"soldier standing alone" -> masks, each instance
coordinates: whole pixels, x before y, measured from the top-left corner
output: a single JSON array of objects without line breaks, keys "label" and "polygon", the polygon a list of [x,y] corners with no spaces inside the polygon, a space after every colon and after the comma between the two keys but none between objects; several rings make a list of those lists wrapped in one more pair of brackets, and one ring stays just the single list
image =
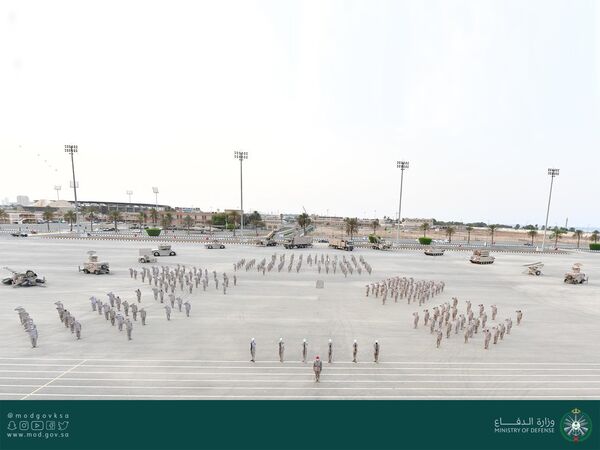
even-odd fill
[{"label": "soldier standing alone", "polygon": [[378,360],[379,358],[380,346],[377,340],[376,340],[374,344],[374,362],[376,363],[380,362]]},{"label": "soldier standing alone", "polygon": [[315,375],[315,382],[319,382],[320,380],[320,375],[322,368],[322,362],[319,357],[317,355],[313,364],[313,368]]},{"label": "soldier standing alone", "polygon": [[251,362],[255,362],[256,347],[256,343],[254,338],[251,339],[250,348],[251,358]]},{"label": "soldier standing alone", "polygon": [[285,349],[283,339],[284,338],[280,338],[279,342],[278,347],[280,362],[283,363],[284,359],[284,351]]}]

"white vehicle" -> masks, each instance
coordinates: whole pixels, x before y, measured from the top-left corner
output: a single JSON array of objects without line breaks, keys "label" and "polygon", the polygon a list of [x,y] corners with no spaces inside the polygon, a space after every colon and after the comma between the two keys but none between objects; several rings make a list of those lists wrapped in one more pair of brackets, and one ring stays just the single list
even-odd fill
[{"label": "white vehicle", "polygon": [[157,249],[152,249],[152,254],[157,257],[160,256],[176,256],[176,252],[172,250],[171,245],[165,245],[159,245]]},{"label": "white vehicle", "polygon": [[207,243],[205,246],[205,248],[210,249],[223,249],[225,248],[224,244],[217,242],[213,242],[211,243]]},{"label": "white vehicle", "polygon": [[152,250],[148,248],[149,249],[140,249],[139,251],[139,255],[138,262],[143,263],[153,263],[158,262],[156,258],[153,254]]},{"label": "white vehicle", "polygon": [[83,264],[83,270],[80,266],[77,270],[82,271],[86,274],[97,274],[95,275],[104,274],[108,274],[110,271],[108,262],[101,262],[99,261],[95,251],[88,251],[88,261]]},{"label": "white vehicle", "polygon": [[313,238],[309,236],[294,236],[293,238],[284,243],[284,247],[287,249],[303,248],[312,247]]}]

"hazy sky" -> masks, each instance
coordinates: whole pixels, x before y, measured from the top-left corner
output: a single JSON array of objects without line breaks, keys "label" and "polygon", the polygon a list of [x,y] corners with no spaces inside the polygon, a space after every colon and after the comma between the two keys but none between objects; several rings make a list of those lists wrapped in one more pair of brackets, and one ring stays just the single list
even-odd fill
[{"label": "hazy sky", "polygon": [[61,198],[69,198],[70,163],[63,144],[79,144],[76,160],[80,199],[127,201],[126,190],[134,190],[133,200],[153,202],[152,185],[160,187],[159,203],[208,209],[239,207],[239,163],[232,158],[234,150],[247,150],[251,156],[244,164],[244,207],[269,212],[302,212],[350,216],[397,215],[400,174],[395,160],[410,160],[405,178],[402,216],[510,223],[544,223],[549,181],[547,167],[558,167],[550,223],[600,227],[600,156],[599,103],[600,11],[594,1],[246,1],[19,1],[0,2],[0,145],[2,160],[0,199],[25,194],[33,198],[55,198],[54,185],[62,185]]}]

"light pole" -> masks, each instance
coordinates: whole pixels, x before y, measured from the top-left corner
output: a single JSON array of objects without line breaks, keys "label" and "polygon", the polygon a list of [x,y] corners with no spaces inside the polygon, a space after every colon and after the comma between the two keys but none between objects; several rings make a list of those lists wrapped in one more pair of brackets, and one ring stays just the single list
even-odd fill
[{"label": "light pole", "polygon": [[401,168],[401,177],[400,190],[399,201],[398,216],[397,239],[398,243],[399,241],[400,228],[401,220],[401,209],[402,203],[403,181],[403,176],[404,170],[408,169],[409,167],[409,162],[407,161],[397,161],[397,168]]},{"label": "light pole", "polygon": [[60,200],[59,195],[59,191],[61,190],[62,186],[59,185],[55,185],[54,188],[55,191],[56,189],[57,197],[57,201],[59,201]]},{"label": "light pole", "polygon": [[[234,158],[239,159],[240,163],[240,191],[241,203],[240,207],[241,211],[241,236],[243,240],[244,226],[244,219],[243,196],[243,160],[248,159],[248,152],[242,151],[234,151]],[[235,228],[235,223],[234,226]]]},{"label": "light pole", "polygon": [[75,213],[76,215],[75,221],[77,229],[79,233],[79,223],[78,219],[79,211],[77,195],[77,184],[75,175],[74,160],[74,153],[78,152],[78,145],[65,145],[65,152],[70,154],[72,165],[72,173],[73,177],[72,186],[74,190]]},{"label": "light pole", "polygon": [[[157,218],[158,216],[158,209],[157,204],[158,206],[158,199],[157,201],[159,191],[158,187],[152,187],[153,192],[155,195],[155,218]],[[157,224],[155,219],[155,225]]]},{"label": "light pole", "polygon": [[551,177],[549,196],[547,210],[546,218],[545,222],[543,240],[541,250],[544,251],[548,223],[549,213],[551,201],[553,184],[554,177],[558,176],[559,174],[559,169],[553,168],[549,168],[548,173]]},{"label": "light pole", "polygon": [[[133,191],[129,190],[127,190],[126,193],[127,197],[128,195],[129,204],[130,210],[131,208],[131,197],[133,193]],[[135,212],[134,210],[133,212]]]}]

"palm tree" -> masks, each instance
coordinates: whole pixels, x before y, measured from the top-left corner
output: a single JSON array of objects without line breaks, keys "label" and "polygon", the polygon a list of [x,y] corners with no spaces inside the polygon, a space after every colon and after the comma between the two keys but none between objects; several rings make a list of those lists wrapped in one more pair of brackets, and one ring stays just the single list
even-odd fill
[{"label": "palm tree", "polygon": [[44,221],[46,221],[47,225],[48,232],[50,231],[50,227],[49,224],[54,218],[54,212],[50,207],[46,207],[46,208],[44,211],[42,216]]},{"label": "palm tree", "polygon": [[140,211],[138,214],[138,218],[140,222],[140,228],[144,226],[146,223],[147,218],[147,214],[143,211]]},{"label": "palm tree", "polygon": [[491,234],[491,244],[494,245],[494,236],[495,232],[499,227],[498,225],[492,224],[488,226],[488,228]]},{"label": "palm tree", "polygon": [[167,228],[171,226],[173,222],[173,216],[171,212],[167,212],[162,216],[161,220],[161,224],[163,228]]},{"label": "palm tree", "polygon": [[598,230],[594,230],[591,234],[590,236],[590,240],[594,243],[597,243],[600,237],[600,233]]},{"label": "palm tree", "polygon": [[456,228],[451,226],[450,226],[446,228],[445,233],[447,236],[449,240],[449,243],[451,243],[452,235],[454,235],[456,232]]},{"label": "palm tree", "polygon": [[344,220],[346,233],[350,235],[350,239],[352,240],[354,232],[358,231],[358,219],[356,218],[345,218]]},{"label": "palm tree", "polygon": [[532,247],[534,244],[534,238],[539,234],[537,230],[533,229],[532,229],[527,232],[527,234],[530,238],[531,236],[531,241]]},{"label": "palm tree", "polygon": [[258,228],[262,223],[262,218],[260,214],[256,211],[255,211],[251,214],[250,214],[248,218],[251,225],[254,226],[255,230],[256,236],[258,236]]},{"label": "palm tree", "polygon": [[577,248],[581,247],[580,246],[580,241],[583,236],[583,231],[578,229],[573,234],[574,238],[575,236],[577,240]]},{"label": "palm tree", "polygon": [[149,211],[149,215],[153,222],[153,225],[156,226],[158,221],[159,215],[158,211],[154,208],[151,208]]},{"label": "palm tree", "polygon": [[239,215],[241,214],[236,211],[232,211],[226,218],[228,221],[233,223],[233,235],[235,238],[236,234],[236,229],[237,225],[240,220],[241,216]]},{"label": "palm tree", "polygon": [[558,241],[562,236],[565,232],[564,230],[558,227],[554,227],[551,234],[550,239],[554,239],[555,241],[555,248],[558,248]]},{"label": "palm tree", "polygon": [[187,233],[189,236],[190,232],[190,228],[195,224],[195,220],[189,215],[187,215],[183,218],[183,222],[187,229]]},{"label": "palm tree", "polygon": [[304,234],[306,234],[306,227],[310,225],[311,224],[311,220],[308,214],[306,212],[301,214],[297,217],[297,221],[298,225],[302,227],[304,231]]},{"label": "palm tree", "polygon": [[93,230],[93,221],[97,216],[96,212],[97,214],[98,211],[96,207],[90,206],[84,210],[86,215],[86,219],[90,221],[90,232],[94,231]]},{"label": "palm tree", "polygon": [[7,219],[8,217],[8,215],[4,209],[0,208],[0,221],[3,221]]},{"label": "palm tree", "polygon": [[65,213],[63,217],[65,221],[69,222],[70,224],[70,230],[72,233],[73,229],[73,223],[77,220],[77,216],[75,212],[76,211],[70,210]]},{"label": "palm tree", "polygon": [[427,222],[423,222],[419,227],[423,232],[423,237],[426,237],[426,233],[430,228],[430,224]]},{"label": "palm tree", "polygon": [[466,243],[470,244],[470,242],[471,232],[475,229],[471,226],[468,226],[464,229],[467,231],[468,237],[468,242]]},{"label": "palm tree", "polygon": [[119,222],[122,218],[121,214],[118,210],[114,210],[109,212],[108,217],[114,222],[115,232],[118,232],[118,220]]},{"label": "palm tree", "polygon": [[378,219],[374,219],[371,223],[371,227],[373,228],[373,234],[376,234],[376,230],[380,227],[380,223]]}]

